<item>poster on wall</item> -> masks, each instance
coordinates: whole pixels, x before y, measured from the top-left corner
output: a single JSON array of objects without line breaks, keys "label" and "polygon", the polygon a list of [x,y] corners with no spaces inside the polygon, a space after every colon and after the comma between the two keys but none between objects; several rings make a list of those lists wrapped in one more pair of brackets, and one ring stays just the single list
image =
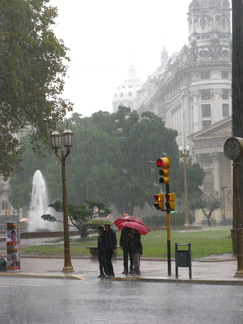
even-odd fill
[{"label": "poster on wall", "polygon": [[7,270],[11,270],[14,271],[19,270],[19,250],[18,246],[19,242],[18,237],[18,224],[16,223],[7,223],[6,226],[6,237],[7,257]]}]

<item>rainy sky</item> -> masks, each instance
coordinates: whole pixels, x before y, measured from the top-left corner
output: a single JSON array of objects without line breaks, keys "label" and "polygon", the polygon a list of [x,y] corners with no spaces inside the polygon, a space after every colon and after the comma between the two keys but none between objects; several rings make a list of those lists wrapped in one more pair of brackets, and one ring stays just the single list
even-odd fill
[{"label": "rainy sky", "polygon": [[95,112],[101,110],[112,112],[112,96],[117,86],[128,78],[128,66],[132,61],[136,67],[136,76],[144,83],[148,76],[155,71],[160,64],[160,55],[164,45],[170,55],[181,50],[182,46],[188,43],[188,29],[187,20],[188,6],[191,0],[113,0],[51,0],[50,3],[58,8],[58,17],[56,21],[57,25],[54,30],[59,39],[63,39],[66,46],[70,49],[69,56],[71,60],[69,64],[69,77],[66,81],[64,96],[74,103],[74,111],[88,117]]}]

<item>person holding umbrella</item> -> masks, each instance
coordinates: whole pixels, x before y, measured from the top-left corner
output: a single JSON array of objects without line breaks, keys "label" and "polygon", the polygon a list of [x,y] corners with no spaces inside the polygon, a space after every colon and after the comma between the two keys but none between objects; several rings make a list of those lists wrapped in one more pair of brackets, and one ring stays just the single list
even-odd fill
[{"label": "person holding umbrella", "polygon": [[134,269],[136,274],[139,275],[141,274],[140,269],[140,257],[143,253],[143,249],[141,241],[141,236],[138,230],[134,229],[131,229],[131,245],[130,250],[132,254],[133,258]]},{"label": "person holding umbrella", "polygon": [[105,244],[105,265],[106,273],[107,277],[113,277],[115,276],[113,268],[112,259],[113,254],[116,253],[117,243],[116,234],[114,230],[112,229],[111,228],[110,224],[105,224],[104,240]]},{"label": "person holding umbrella", "polygon": [[121,273],[127,275],[128,273],[128,256],[130,261],[130,265],[129,269],[130,269],[129,273],[132,274],[134,273],[133,264],[133,259],[130,247],[131,247],[131,229],[128,227],[124,227],[121,232],[120,241],[120,247],[123,251],[123,261],[124,271]]}]

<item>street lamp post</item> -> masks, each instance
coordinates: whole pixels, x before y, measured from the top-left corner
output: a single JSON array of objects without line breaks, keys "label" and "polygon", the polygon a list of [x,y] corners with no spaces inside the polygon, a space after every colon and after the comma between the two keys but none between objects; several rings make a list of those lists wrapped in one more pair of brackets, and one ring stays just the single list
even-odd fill
[{"label": "street lamp post", "polygon": [[[65,171],[66,159],[70,153],[70,149],[73,144],[73,139],[74,135],[72,131],[66,128],[61,134],[55,130],[51,135],[51,139],[52,147],[56,155],[61,161],[62,172],[62,176],[63,210],[63,214],[64,236],[64,264],[63,271],[73,271],[73,267],[71,263],[70,252],[69,234],[68,215],[67,201],[66,180],[66,175]],[[61,147],[62,141],[65,148],[66,146],[66,154],[62,150],[60,155],[57,150]]]},{"label": "street lamp post", "polygon": [[187,178],[187,160],[189,156],[189,146],[187,145],[186,147],[182,147],[182,146],[179,147],[180,157],[181,157],[183,161],[184,173],[184,192],[185,210],[185,225],[183,226],[190,226],[189,217],[188,199],[188,195]]},{"label": "street lamp post", "polygon": [[241,206],[240,185],[239,177],[240,167],[240,163],[239,159],[237,159],[233,161],[233,178],[235,194],[234,196],[235,201],[235,205],[236,213],[235,211],[236,217],[236,229],[237,249],[237,270],[235,274],[235,277],[243,277],[243,250],[242,229],[242,225]]}]

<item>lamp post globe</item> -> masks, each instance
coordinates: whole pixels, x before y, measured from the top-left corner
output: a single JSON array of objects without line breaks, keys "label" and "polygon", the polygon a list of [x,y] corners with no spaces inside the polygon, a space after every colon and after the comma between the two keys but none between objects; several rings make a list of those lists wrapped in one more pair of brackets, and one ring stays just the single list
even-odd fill
[{"label": "lamp post globe", "polygon": [[52,132],[51,136],[51,140],[52,148],[56,150],[61,147],[62,139],[62,135],[57,131],[53,131],[55,132]]},{"label": "lamp post globe", "polygon": [[72,131],[69,129],[65,129],[62,134],[63,139],[63,143],[64,147],[65,147],[69,148],[73,146],[74,135]]}]

